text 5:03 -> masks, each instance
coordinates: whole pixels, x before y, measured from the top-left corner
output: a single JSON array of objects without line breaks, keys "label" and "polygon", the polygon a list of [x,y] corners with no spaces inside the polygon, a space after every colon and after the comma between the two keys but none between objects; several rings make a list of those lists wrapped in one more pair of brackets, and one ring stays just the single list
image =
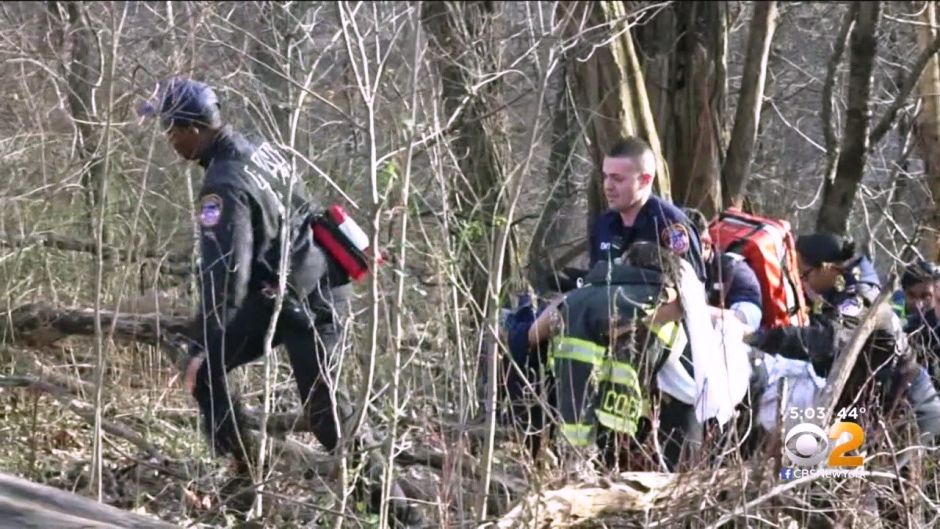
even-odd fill
[{"label": "text 5:03", "polygon": [[789,419],[812,419],[824,417],[826,415],[826,411],[824,407],[812,408],[805,408],[789,407]]}]

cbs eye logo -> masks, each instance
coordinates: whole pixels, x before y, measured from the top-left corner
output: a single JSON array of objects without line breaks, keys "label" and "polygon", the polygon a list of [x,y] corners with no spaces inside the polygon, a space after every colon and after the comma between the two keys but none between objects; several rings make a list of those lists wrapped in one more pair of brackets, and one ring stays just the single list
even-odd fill
[{"label": "cbs eye logo", "polygon": [[[828,434],[820,427],[812,423],[799,423],[787,432],[784,443],[784,450],[791,462],[795,465],[803,467],[813,467],[828,457],[827,465],[833,467],[857,467],[863,464],[863,456],[845,456],[847,452],[860,448],[865,438],[864,432],[858,424],[850,422],[837,422],[830,427]],[[846,441],[837,443],[845,433],[851,437]],[[839,444],[833,444],[830,451],[830,440]]]}]

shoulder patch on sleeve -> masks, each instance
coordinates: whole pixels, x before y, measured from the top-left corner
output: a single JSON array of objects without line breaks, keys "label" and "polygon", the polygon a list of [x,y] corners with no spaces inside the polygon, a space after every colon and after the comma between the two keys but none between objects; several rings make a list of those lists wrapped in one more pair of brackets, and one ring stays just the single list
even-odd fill
[{"label": "shoulder patch on sleeve", "polygon": [[685,254],[690,248],[690,235],[687,227],[680,223],[673,223],[664,229],[661,234],[662,245],[666,247],[678,254]]},{"label": "shoulder patch on sleeve", "polygon": [[198,217],[200,225],[207,228],[216,226],[220,222],[223,205],[223,201],[221,197],[215,194],[209,194],[202,197],[200,204],[200,211]]}]

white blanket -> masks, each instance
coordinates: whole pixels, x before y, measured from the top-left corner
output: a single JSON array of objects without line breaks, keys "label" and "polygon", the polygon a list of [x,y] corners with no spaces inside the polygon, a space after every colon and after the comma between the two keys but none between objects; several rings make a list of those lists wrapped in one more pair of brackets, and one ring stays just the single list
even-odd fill
[{"label": "white blanket", "polygon": [[683,259],[679,292],[684,315],[683,320],[692,352],[694,380],[680,364],[679,359],[685,344],[677,342],[657,378],[661,390],[684,402],[695,405],[697,419],[702,422],[714,417],[722,426],[732,418],[735,406],[743,400],[748,388],[751,370],[747,347],[743,342],[743,324],[733,318],[712,322],[707,305],[704,286],[698,279],[690,264]]},{"label": "white blanket", "polygon": [[[768,373],[768,384],[761,397],[758,413],[758,421],[763,428],[768,431],[773,431],[778,423],[779,395],[778,390],[778,382],[784,377],[788,379],[789,397],[785,409],[792,407],[803,409],[815,407],[816,396],[825,385],[826,380],[816,375],[811,363],[804,361],[790,359],[764,353],[764,360]],[[787,429],[799,420],[789,418],[789,414],[784,414],[787,419],[783,427]]]}]

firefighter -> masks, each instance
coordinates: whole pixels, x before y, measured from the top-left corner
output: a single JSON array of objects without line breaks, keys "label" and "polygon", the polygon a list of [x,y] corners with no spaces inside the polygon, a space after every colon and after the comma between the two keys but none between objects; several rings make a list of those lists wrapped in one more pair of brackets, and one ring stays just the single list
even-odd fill
[{"label": "firefighter", "polygon": [[[529,330],[529,344],[534,347],[554,337],[549,355],[561,420],[561,435],[571,446],[583,448],[599,447],[607,465],[615,465],[623,437],[637,437],[640,442],[648,430],[655,378],[674,347],[684,348],[684,328],[677,322],[682,316],[675,279],[679,269],[677,257],[652,243],[637,243],[626,252],[623,265],[601,261],[583,278],[584,286],[568,293],[544,310]],[[696,418],[693,406],[662,392],[659,438],[667,468],[676,469],[684,450],[694,449],[701,443],[702,427]]]},{"label": "firefighter", "polygon": [[[799,237],[796,244],[801,279],[813,306],[809,326],[761,329],[747,338],[748,343],[759,349],[788,358],[810,361],[819,376],[826,377],[837,354],[844,350],[866,312],[871,309],[880,287],[865,266],[863,256],[856,253],[854,244],[850,239],[830,234],[818,233]],[[878,309],[875,329],[866,342],[847,387],[858,387],[872,375],[881,392],[882,403],[892,403],[903,393],[913,407],[922,436],[927,440],[940,433],[940,401],[927,373],[914,359],[900,320],[890,307],[882,304]]]},{"label": "firefighter", "polygon": [[[194,324],[203,343],[194,345],[185,361],[185,385],[198,402],[210,442],[217,453],[235,461],[235,485],[250,485],[248,470],[257,452],[243,426],[241,405],[229,392],[227,372],[263,356],[266,331],[273,317],[280,272],[286,273],[287,286],[272,343],[286,346],[296,383],[315,437],[328,451],[340,450],[341,425],[353,414],[330,383],[335,379],[328,367],[336,358],[347,320],[352,285],[346,271],[313,240],[311,223],[318,207],[280,151],[269,143],[255,144],[222,122],[219,102],[213,89],[204,83],[178,77],[165,84],[156,106],[140,108],[144,114],[157,115],[172,147],[181,158],[199,164],[206,172],[198,196],[197,220],[200,232],[200,259],[201,307]],[[404,503],[396,502],[391,513],[400,525],[418,521],[417,513]],[[283,242],[290,243],[286,271],[280,266]],[[243,508],[248,501],[242,493],[230,501]],[[368,475],[378,476],[377,463],[370,458]],[[373,489],[371,508],[377,509],[377,489]],[[284,227],[289,240],[281,240]],[[350,453],[357,458],[354,442]]]}]

